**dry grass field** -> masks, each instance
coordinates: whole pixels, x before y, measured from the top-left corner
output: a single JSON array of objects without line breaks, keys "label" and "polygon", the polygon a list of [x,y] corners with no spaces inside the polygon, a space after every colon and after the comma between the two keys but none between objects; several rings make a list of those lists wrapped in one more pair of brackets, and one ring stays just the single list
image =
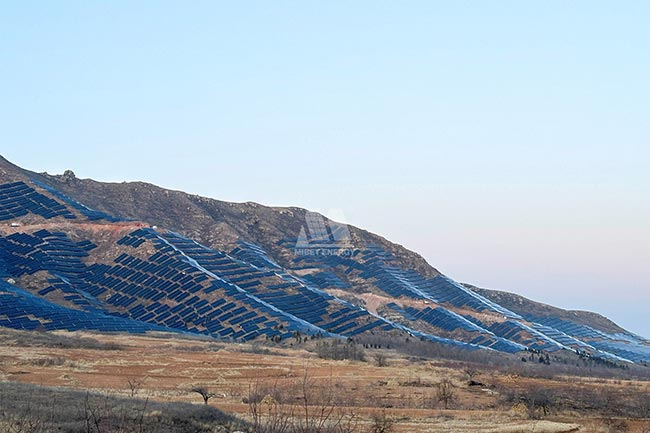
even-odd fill
[{"label": "dry grass field", "polygon": [[[152,402],[203,405],[202,397],[191,389],[200,387],[213,394],[207,404],[262,428],[270,419],[283,420],[289,417],[317,419],[327,413],[328,417],[348,424],[350,431],[384,432],[571,432],[650,431],[650,424],[630,417],[620,408],[641,406],[650,391],[646,381],[565,376],[533,377],[475,366],[464,366],[444,360],[412,358],[395,352],[366,350],[366,361],[323,359],[305,348],[267,346],[260,344],[236,344],[163,336],[106,335],[83,333],[29,334],[0,329],[0,381],[70,389],[117,397],[145,399]],[[553,402],[535,401],[525,396],[532,391],[552,392]],[[441,395],[441,382],[446,384],[449,396]],[[621,407],[615,405],[617,399],[626,401]],[[590,396],[590,400],[579,402],[581,396]],[[375,353],[385,353],[386,357],[375,357]],[[602,410],[615,407],[610,414]]]}]

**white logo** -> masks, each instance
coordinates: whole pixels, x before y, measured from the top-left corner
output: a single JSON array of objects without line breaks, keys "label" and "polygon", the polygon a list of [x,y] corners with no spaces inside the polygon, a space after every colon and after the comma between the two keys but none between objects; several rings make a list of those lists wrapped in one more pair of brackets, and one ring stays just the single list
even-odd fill
[{"label": "white logo", "polygon": [[353,249],[352,239],[347,225],[330,220],[326,220],[323,216],[318,213],[307,211],[305,216],[306,226],[302,226],[295,246],[295,254],[299,256],[338,255],[343,255],[347,256],[352,255]]}]

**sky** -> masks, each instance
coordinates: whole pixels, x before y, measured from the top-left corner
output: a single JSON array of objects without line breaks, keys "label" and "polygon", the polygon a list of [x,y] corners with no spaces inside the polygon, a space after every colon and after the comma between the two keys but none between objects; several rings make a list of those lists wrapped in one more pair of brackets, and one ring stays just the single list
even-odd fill
[{"label": "sky", "polygon": [[141,180],[218,199],[306,207],[378,233],[421,254],[435,267],[458,281],[514,292],[560,307],[598,311],[634,332],[650,337],[647,309],[650,304],[650,105],[650,2],[561,1],[533,2],[507,1],[357,1],[31,2],[7,2],[0,13],[0,155],[33,171],[59,173],[71,168],[79,177],[108,181]]}]

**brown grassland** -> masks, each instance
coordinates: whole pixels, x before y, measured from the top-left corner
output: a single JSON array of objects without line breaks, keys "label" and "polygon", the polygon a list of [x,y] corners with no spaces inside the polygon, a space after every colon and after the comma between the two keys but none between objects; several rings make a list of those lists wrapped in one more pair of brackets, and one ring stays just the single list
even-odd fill
[{"label": "brown grassland", "polygon": [[[648,417],[650,382],[637,378],[579,376],[563,374],[531,374],[510,367],[486,366],[479,363],[410,356],[387,349],[361,348],[363,360],[333,360],[320,357],[313,341],[284,343],[279,345],[257,343],[239,344],[165,336],[108,335],[84,333],[26,333],[0,329],[0,394],[0,431],[49,431],[25,428],[8,409],[12,394],[8,387],[15,383],[36,385],[28,390],[12,391],[24,394],[46,387],[145,402],[135,417],[135,427],[112,430],[91,424],[91,404],[77,402],[83,431],[146,431],[146,420],[167,410],[154,404],[186,404],[185,408],[202,408],[203,400],[197,388],[208,393],[208,405],[235,417],[237,421],[223,422],[228,426],[210,430],[209,421],[202,421],[206,430],[188,428],[188,431],[231,431],[290,432],[291,418],[306,431],[305,424],[322,422],[321,430],[314,428],[309,431],[359,431],[376,433],[405,432],[602,432],[628,431],[650,432]],[[338,429],[325,429],[333,422]]]}]

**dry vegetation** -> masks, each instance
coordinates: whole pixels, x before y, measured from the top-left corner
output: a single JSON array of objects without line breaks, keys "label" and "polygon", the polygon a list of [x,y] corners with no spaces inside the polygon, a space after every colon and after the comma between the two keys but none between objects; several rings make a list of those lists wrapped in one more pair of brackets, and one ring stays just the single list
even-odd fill
[{"label": "dry vegetation", "polygon": [[246,431],[265,433],[303,433],[496,432],[650,432],[650,383],[638,376],[638,371],[590,368],[595,374],[569,375],[564,367],[555,370],[542,364],[502,359],[502,366],[485,354],[472,355],[477,359],[452,360],[397,352],[375,342],[356,343],[297,339],[280,345],[218,343],[210,340],[173,338],[169,336],[28,333],[0,330],[0,432],[211,432]]}]

